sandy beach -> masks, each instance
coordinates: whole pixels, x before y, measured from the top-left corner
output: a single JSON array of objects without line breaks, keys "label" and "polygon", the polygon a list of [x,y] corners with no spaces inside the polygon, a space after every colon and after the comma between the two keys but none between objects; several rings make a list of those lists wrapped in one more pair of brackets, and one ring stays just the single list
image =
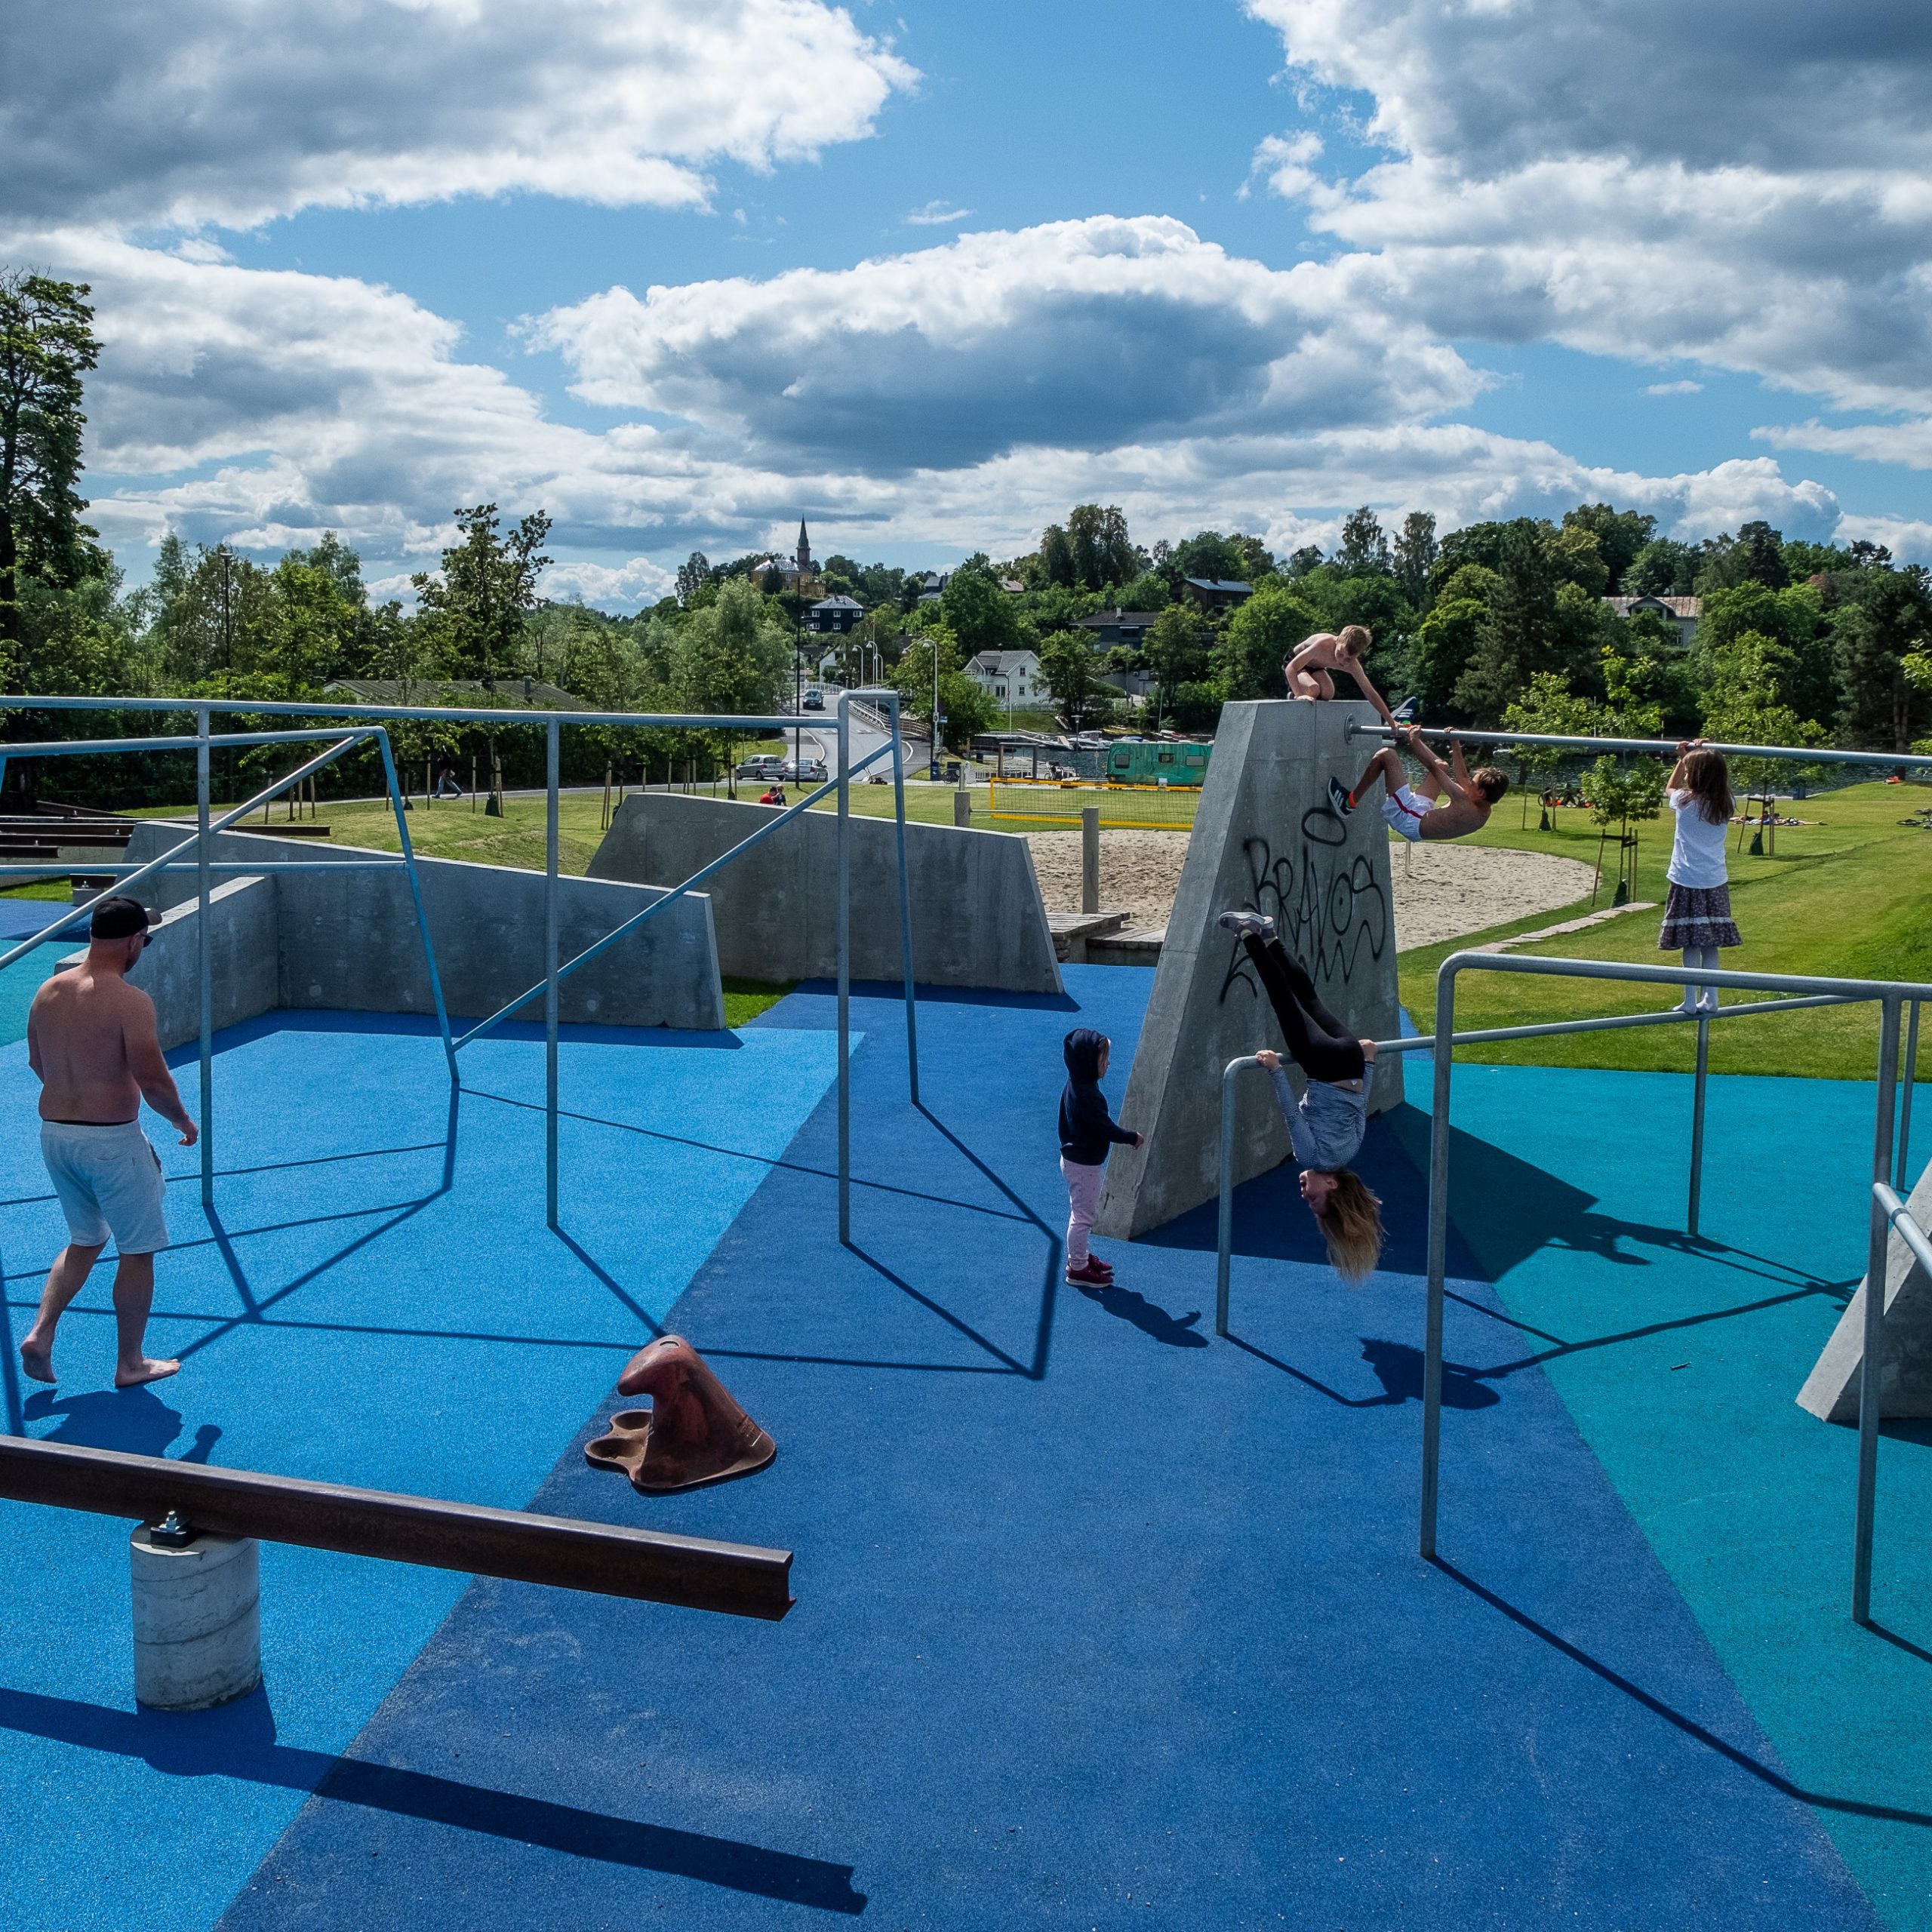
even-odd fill
[{"label": "sandy beach", "polygon": [[[1518,918],[1569,906],[1589,892],[1592,869],[1578,862],[1537,854],[1441,842],[1391,850],[1391,872],[1398,950],[1425,946]],[[1136,925],[1164,926],[1168,919],[1188,841],[1179,833],[1145,830],[1106,830],[1101,833],[1101,904],[1106,909],[1129,911]],[[1075,911],[1079,906],[1080,841],[1074,832],[1045,832],[1027,834],[1044,903],[1049,911]]]}]

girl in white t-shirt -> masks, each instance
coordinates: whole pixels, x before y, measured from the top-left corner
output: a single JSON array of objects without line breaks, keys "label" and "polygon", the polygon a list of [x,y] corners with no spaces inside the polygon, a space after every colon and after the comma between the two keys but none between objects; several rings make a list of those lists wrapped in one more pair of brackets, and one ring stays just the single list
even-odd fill
[{"label": "girl in white t-shirt", "polygon": [[[1675,838],[1667,876],[1670,886],[1658,945],[1662,950],[1681,949],[1685,966],[1711,971],[1718,966],[1718,949],[1742,944],[1730,912],[1726,862],[1726,844],[1734,804],[1725,758],[1700,741],[1679,743],[1678,761],[1669,781],[1667,798],[1675,817]],[[1683,1002],[1685,1012],[1714,1011],[1718,1007],[1718,988],[1686,986]]]}]

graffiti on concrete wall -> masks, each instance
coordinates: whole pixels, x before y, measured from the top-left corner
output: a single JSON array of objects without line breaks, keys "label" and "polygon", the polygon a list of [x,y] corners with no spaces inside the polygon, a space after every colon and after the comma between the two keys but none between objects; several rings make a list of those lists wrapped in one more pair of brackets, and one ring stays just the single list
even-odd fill
[{"label": "graffiti on concrete wall", "polygon": [[[1348,852],[1349,828],[1331,807],[1322,804],[1303,813],[1297,848],[1277,852],[1266,836],[1250,836],[1241,841],[1247,872],[1245,905],[1274,918],[1284,945],[1303,963],[1318,987],[1347,987],[1364,958],[1380,961],[1392,940],[1392,922],[1387,898],[1365,851]],[[1235,941],[1219,998],[1224,1004],[1238,984],[1258,1001],[1262,992],[1239,940]]]}]

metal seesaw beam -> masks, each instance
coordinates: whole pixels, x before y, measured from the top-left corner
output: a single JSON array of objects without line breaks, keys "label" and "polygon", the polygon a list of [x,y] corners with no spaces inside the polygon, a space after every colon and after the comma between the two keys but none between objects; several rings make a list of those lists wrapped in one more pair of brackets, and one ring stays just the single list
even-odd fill
[{"label": "metal seesaw beam", "polygon": [[0,1436],[0,1494],[9,1500],[146,1521],[159,1521],[171,1510],[195,1530],[774,1621],[789,1611],[791,1552],[9,1436]]}]

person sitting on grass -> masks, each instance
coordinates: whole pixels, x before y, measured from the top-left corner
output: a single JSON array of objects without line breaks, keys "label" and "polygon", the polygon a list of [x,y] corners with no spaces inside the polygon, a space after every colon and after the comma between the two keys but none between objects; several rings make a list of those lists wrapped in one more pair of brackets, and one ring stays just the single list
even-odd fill
[{"label": "person sitting on grass", "polygon": [[1357,1038],[1321,1004],[1306,968],[1281,945],[1272,918],[1251,910],[1231,910],[1217,916],[1220,927],[1238,934],[1278,1018],[1290,1055],[1306,1075],[1306,1092],[1297,1103],[1278,1054],[1264,1047],[1254,1057],[1271,1075],[1300,1173],[1300,1193],[1315,1216],[1336,1272],[1352,1287],[1364,1281],[1377,1266],[1383,1239],[1379,1198],[1348,1164],[1365,1134],[1368,1092],[1376,1050],[1374,1041]]},{"label": "person sitting on grass", "polygon": [[1318,632],[1305,639],[1285,661],[1283,669],[1290,699],[1327,700],[1336,695],[1331,671],[1340,670],[1351,677],[1387,724],[1393,728],[1397,721],[1368,678],[1361,662],[1371,646],[1372,635],[1366,626],[1351,624],[1338,633]]},{"label": "person sitting on grass", "polygon": [[1407,841],[1456,838],[1481,829],[1509,786],[1507,776],[1497,767],[1487,766],[1469,772],[1458,734],[1449,733],[1454,771],[1424,744],[1420,731],[1412,728],[1402,737],[1405,748],[1425,766],[1426,776],[1411,790],[1401,759],[1390,746],[1379,749],[1352,791],[1332,777],[1328,785],[1331,805],[1339,817],[1350,815],[1378,777],[1384,782],[1383,814],[1389,827]]},{"label": "person sitting on grass", "polygon": [[1108,1069],[1111,1042],[1095,1029],[1079,1027],[1068,1032],[1063,1043],[1063,1059],[1069,1075],[1061,1097],[1059,1115],[1061,1169],[1069,1192],[1069,1215],[1066,1238],[1065,1278],[1069,1284],[1099,1289],[1112,1284],[1113,1269],[1090,1251],[1088,1238],[1096,1215],[1111,1145],[1140,1146],[1143,1137],[1112,1121],[1100,1083]]}]

